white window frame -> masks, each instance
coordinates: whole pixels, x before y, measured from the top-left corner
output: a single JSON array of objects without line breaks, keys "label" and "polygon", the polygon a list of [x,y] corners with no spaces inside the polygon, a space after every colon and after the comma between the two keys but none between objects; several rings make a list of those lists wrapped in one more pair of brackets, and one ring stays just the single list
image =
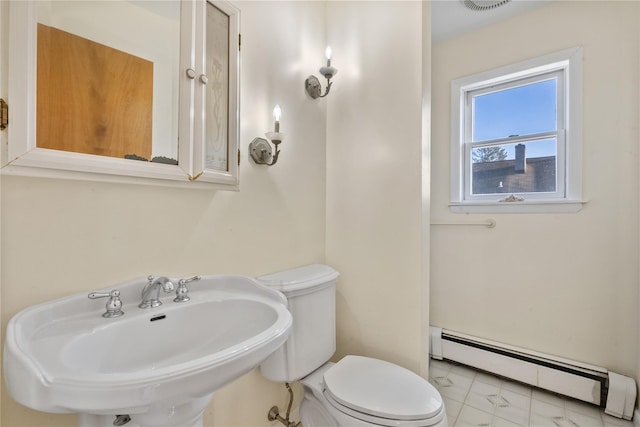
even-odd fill
[{"label": "white window frame", "polygon": [[[582,208],[582,145],[582,48],[577,47],[550,54],[452,81],[451,92],[451,189],[450,208],[455,212],[576,212]],[[474,195],[471,191],[472,165],[472,148],[519,143],[551,137],[557,137],[557,187],[555,193],[537,193],[515,194],[516,198],[504,199],[511,194],[494,194]],[[484,92],[506,89],[557,77],[557,131],[492,140],[472,142],[471,115],[471,96]]]}]

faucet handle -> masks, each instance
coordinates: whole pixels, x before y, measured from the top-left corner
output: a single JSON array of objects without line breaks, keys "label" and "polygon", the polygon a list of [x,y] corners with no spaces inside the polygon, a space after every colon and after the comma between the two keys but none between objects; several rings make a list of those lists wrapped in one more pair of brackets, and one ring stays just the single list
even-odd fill
[{"label": "faucet handle", "polygon": [[200,280],[202,276],[192,276],[194,277],[180,279],[178,283],[178,287],[176,291],[176,298],[172,301],[177,302],[185,302],[190,300],[190,297],[188,295],[188,289],[186,284],[191,282]]},{"label": "faucet handle", "polygon": [[120,298],[120,290],[114,289],[107,293],[99,292],[93,292],[88,294],[88,299],[95,299],[109,297],[109,299],[106,304],[106,311],[102,315],[103,317],[108,318],[113,318],[122,316],[124,313],[121,308],[122,308],[122,301]]},{"label": "faucet handle", "polygon": [[201,278],[202,277],[197,275],[192,277],[184,279],[184,278],[179,280],[178,284],[181,285],[186,285],[186,284],[191,282],[200,280]]}]

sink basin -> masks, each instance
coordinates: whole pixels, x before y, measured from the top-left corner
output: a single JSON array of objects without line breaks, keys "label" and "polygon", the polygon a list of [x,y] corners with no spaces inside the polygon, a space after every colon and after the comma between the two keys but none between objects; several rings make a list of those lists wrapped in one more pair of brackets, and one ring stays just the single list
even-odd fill
[{"label": "sink basin", "polygon": [[4,352],[4,372],[8,391],[19,403],[36,410],[47,412],[104,415],[129,414],[138,425],[200,425],[198,419],[211,398],[214,391],[257,366],[284,343],[288,336],[292,321],[283,296],[248,277],[238,276],[204,276],[200,281],[189,284],[191,301],[173,303],[174,294],[166,294],[161,299],[164,305],[149,309],[138,308],[140,293],[146,283],[146,279],[136,279],[108,289],[120,289],[125,315],[115,318],[102,318],[106,300],[89,300],[86,294],[75,295],[27,308],[12,318],[8,324]]}]

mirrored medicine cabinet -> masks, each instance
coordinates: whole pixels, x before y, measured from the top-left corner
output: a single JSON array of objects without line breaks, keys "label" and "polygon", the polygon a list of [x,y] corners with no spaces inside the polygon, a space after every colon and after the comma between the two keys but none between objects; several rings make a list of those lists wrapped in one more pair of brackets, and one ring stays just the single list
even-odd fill
[{"label": "mirrored medicine cabinet", "polygon": [[2,173],[67,178],[228,189],[238,189],[240,12],[230,2],[215,0],[96,0],[87,1],[40,0],[9,3],[8,91],[10,114],[8,145],[4,154]]}]

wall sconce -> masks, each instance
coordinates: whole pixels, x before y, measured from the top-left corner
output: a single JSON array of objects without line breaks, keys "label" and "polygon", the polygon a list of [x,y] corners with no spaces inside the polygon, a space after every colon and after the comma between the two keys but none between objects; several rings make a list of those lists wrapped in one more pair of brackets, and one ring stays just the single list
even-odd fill
[{"label": "wall sconce", "polygon": [[327,96],[330,90],[331,84],[332,86],[331,78],[337,74],[338,70],[331,66],[331,61],[332,51],[330,47],[327,47],[325,52],[327,60],[327,65],[319,69],[319,71],[327,80],[327,86],[324,94],[321,94],[322,91],[320,82],[319,82],[318,78],[313,75],[309,76],[305,81],[305,88],[307,93],[314,99]]},{"label": "wall sconce", "polygon": [[275,154],[272,156],[272,147],[266,139],[262,138],[255,138],[249,145],[249,154],[256,164],[264,164],[271,166],[276,163],[280,152],[278,146],[284,138],[284,134],[280,132],[281,107],[277,105],[273,109],[274,123],[274,132],[268,132],[264,135],[275,145]]}]

